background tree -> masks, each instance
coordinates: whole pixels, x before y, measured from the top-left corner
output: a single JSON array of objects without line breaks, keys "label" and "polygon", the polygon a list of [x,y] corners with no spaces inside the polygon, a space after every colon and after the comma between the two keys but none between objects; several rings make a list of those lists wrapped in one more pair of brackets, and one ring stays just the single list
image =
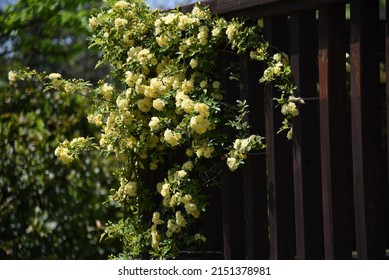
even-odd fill
[{"label": "background tree", "polygon": [[[3,67],[14,67],[20,64],[40,71],[57,72],[73,77],[78,77],[82,75],[85,79],[95,79],[102,73],[86,71],[88,69],[92,69],[98,60],[97,53],[92,50],[88,50],[88,43],[87,39],[90,34],[87,26],[89,17],[93,12],[95,7],[99,5],[101,1],[94,0],[68,1],[49,0],[44,2],[35,0],[21,1],[3,8],[0,15],[0,57]],[[8,69],[2,69],[3,73]]]},{"label": "background tree", "polygon": [[[51,0],[45,1],[29,0],[19,2],[1,9],[0,18],[0,157],[0,258],[17,259],[92,259],[105,258],[116,251],[116,246],[111,243],[100,244],[99,239],[106,222],[117,214],[115,210],[110,204],[102,205],[111,186],[109,172],[102,161],[96,160],[93,155],[87,156],[85,164],[66,167],[59,163],[54,155],[54,151],[59,142],[70,136],[81,136],[88,133],[93,133],[97,130],[87,124],[86,113],[89,105],[87,100],[81,97],[60,97],[58,93],[44,93],[40,80],[19,82],[17,88],[11,87],[7,80],[8,70],[26,66],[40,71],[57,72],[70,77],[82,77],[95,81],[104,75],[104,69],[97,71],[90,71],[98,60],[98,53],[88,49],[88,19],[94,7],[99,5],[99,1],[63,1]],[[12,71],[9,76],[12,80]]]}]

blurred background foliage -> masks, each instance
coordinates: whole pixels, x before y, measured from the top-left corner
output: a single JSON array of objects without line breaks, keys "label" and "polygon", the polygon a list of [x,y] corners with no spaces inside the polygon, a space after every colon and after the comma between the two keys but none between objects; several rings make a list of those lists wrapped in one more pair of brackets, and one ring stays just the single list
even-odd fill
[{"label": "blurred background foliage", "polygon": [[[7,78],[8,71],[27,67],[41,71],[61,73],[64,78],[82,78],[95,83],[107,74],[109,69],[102,67],[94,68],[100,56],[96,49],[88,49],[88,19],[101,4],[102,0],[5,0],[0,3],[0,197],[0,259],[106,259],[109,255],[117,252],[119,245],[110,241],[99,241],[105,225],[109,220],[116,220],[118,213],[113,205],[103,204],[115,182],[111,181],[109,163],[100,161],[92,154],[84,155],[83,159],[68,166],[61,165],[53,153],[59,142],[79,136],[92,135],[97,131],[87,123],[86,118],[89,105],[86,98],[70,96],[65,97],[55,93],[44,92],[40,81],[19,81],[16,87],[11,87]],[[173,1],[149,1],[152,8],[171,8],[178,4],[182,5],[194,1],[189,0]]]},{"label": "blurred background foliage", "polygon": [[58,0],[21,0],[15,4],[2,7],[0,17],[0,183],[0,259],[105,259],[117,250],[117,244],[99,240],[107,221],[116,217],[116,211],[113,205],[103,204],[113,183],[110,179],[110,172],[105,163],[100,161],[92,154],[87,155],[80,161],[68,166],[61,165],[54,155],[54,151],[59,142],[69,138],[88,135],[96,130],[86,122],[86,114],[89,104],[85,97],[61,96],[57,93],[43,92],[42,84],[37,81],[19,82],[17,87],[11,87],[7,80],[7,74],[10,69],[16,69],[27,66],[38,71],[59,72],[65,77],[81,77],[95,82],[101,78],[107,70],[103,68],[93,71],[99,55],[96,51],[88,49],[88,19],[94,8],[100,6],[100,1]]}]

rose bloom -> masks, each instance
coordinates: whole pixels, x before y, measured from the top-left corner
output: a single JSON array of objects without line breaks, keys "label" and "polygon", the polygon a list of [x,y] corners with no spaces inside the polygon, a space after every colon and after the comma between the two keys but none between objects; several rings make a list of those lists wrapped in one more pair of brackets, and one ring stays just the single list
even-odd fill
[{"label": "rose bloom", "polygon": [[127,24],[128,22],[126,19],[118,18],[116,19],[115,20],[115,27],[118,29]]},{"label": "rose bloom", "polygon": [[17,73],[13,71],[9,71],[8,74],[8,79],[11,84],[15,83],[17,79]]},{"label": "rose bloom", "polygon": [[190,63],[189,63],[192,69],[193,67],[193,69],[196,68],[198,65],[198,61],[195,59],[191,59]]},{"label": "rose bloom", "polygon": [[158,117],[152,117],[150,123],[149,121],[149,126],[151,130],[151,131],[155,131],[159,129],[160,127],[160,121]]},{"label": "rose bloom", "polygon": [[162,100],[158,98],[158,99],[153,100],[153,107],[158,111],[162,111],[165,105],[165,102]]},{"label": "rose bloom", "polygon": [[238,167],[238,166],[237,162],[235,158],[228,158],[227,160],[227,164],[231,171],[235,171]]}]

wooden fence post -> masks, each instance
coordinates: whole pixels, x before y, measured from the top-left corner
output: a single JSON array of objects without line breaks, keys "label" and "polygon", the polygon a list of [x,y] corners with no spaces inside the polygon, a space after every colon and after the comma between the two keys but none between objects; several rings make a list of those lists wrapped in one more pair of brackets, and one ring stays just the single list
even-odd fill
[{"label": "wooden fence post", "polygon": [[[277,134],[278,129],[282,126],[282,122],[284,117],[281,113],[279,108],[275,108],[275,103],[274,98],[279,98],[281,93],[276,90],[272,84],[265,85],[265,105],[266,133],[268,176],[269,218],[270,258],[273,259],[294,259],[295,255],[295,237],[294,214],[293,172],[292,157],[292,141],[287,140],[285,133]],[[287,16],[272,16],[265,19],[265,35],[270,44],[288,53],[288,37]]]},{"label": "wooden fence post", "polygon": [[298,95],[304,99],[306,104],[300,107],[300,115],[296,117],[294,122],[293,145],[294,181],[295,205],[296,247],[296,259],[319,259],[323,258],[322,199],[321,192],[319,119],[317,85],[317,41],[316,18],[316,11],[301,11],[291,15],[291,63],[294,79],[298,89]]},{"label": "wooden fence post", "polygon": [[[386,143],[387,155],[386,162],[388,169],[385,171],[387,172],[386,183],[389,183],[389,162],[388,164],[389,156],[389,69],[389,13],[389,0],[386,0],[386,10],[385,33],[386,31],[385,45],[386,79],[386,119],[387,139]],[[385,234],[386,238],[386,247],[389,247],[389,203],[384,203],[385,228],[386,230]],[[385,185],[384,197],[385,197],[384,201],[389,201],[389,185]]]},{"label": "wooden fence post", "polygon": [[357,253],[358,259],[383,259],[385,255],[385,244],[383,210],[382,203],[383,187],[380,181],[380,140],[378,74],[379,68],[378,45],[378,1],[360,0],[351,3],[351,37],[350,48],[351,70],[351,94],[352,138],[353,166],[355,214]]},{"label": "wooden fence post", "polygon": [[351,214],[348,188],[349,184],[348,175],[348,165],[351,161],[351,150],[347,141],[350,140],[346,110],[346,93],[345,45],[346,41],[345,22],[345,4],[324,5],[320,10],[319,19],[319,71],[320,93],[320,125],[321,147],[322,190],[323,200],[323,216],[325,259],[351,259],[350,218]]},{"label": "wooden fence post", "polygon": [[[267,204],[268,206],[266,179],[266,156],[264,150],[256,154],[249,153],[243,171],[244,207],[245,236],[246,244],[246,259],[269,259],[269,237]],[[241,69],[241,77],[243,89],[241,93],[241,98],[247,101],[249,108],[249,113],[246,120],[250,123],[249,134],[264,135],[265,131],[264,110],[264,101],[263,88],[258,82],[262,67],[259,62],[250,61],[249,54],[241,55],[240,67]]]},{"label": "wooden fence post", "polygon": [[[245,259],[246,255],[245,250],[245,240],[244,205],[243,172],[242,168],[231,173],[226,166],[226,171],[223,177],[222,195],[223,229],[223,250],[225,259]],[[218,66],[219,66],[220,79],[226,91],[224,99],[226,103],[234,104],[241,94],[237,82],[229,79],[230,74],[228,70],[232,63],[239,65],[240,63],[240,59],[238,55],[226,52],[220,54]]]}]

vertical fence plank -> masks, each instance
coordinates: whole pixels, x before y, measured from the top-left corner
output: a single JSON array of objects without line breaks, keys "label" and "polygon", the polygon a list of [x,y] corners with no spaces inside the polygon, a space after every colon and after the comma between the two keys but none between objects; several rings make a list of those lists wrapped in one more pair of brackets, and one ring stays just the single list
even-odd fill
[{"label": "vertical fence plank", "polygon": [[206,191],[209,196],[210,205],[207,206],[206,212],[204,216],[204,225],[205,235],[207,239],[207,243],[206,250],[211,254],[206,257],[221,258],[223,255],[223,222],[222,224],[223,217],[221,209],[222,209],[222,188],[210,188]]},{"label": "vertical fence plank", "polygon": [[[386,117],[387,139],[387,160],[389,160],[389,0],[386,0],[386,13],[385,30],[386,34],[385,43],[385,54],[386,74]],[[389,248],[389,203],[384,203],[384,209],[386,236],[386,248]],[[389,199],[389,186],[387,185],[385,189],[385,200],[388,201]],[[389,175],[389,164],[387,164],[388,167],[387,172],[388,177]],[[389,178],[387,177],[387,183],[389,180]]]},{"label": "vertical fence plank", "polygon": [[[385,28],[385,54],[386,76],[386,132],[386,136],[387,162],[388,169],[387,170],[387,175],[389,176],[389,166],[388,162],[389,158],[389,0],[386,0],[386,10],[385,15],[386,13]],[[389,203],[384,203],[384,211],[386,235],[386,248],[389,248]],[[385,197],[384,201],[389,201],[389,185],[386,185],[384,193]],[[389,177],[386,177],[386,182],[389,182]]]},{"label": "vertical fence plank", "polygon": [[[292,151],[292,142],[286,139],[285,134],[278,135],[277,130],[282,126],[283,116],[278,108],[275,108],[275,103],[274,98],[279,98],[281,93],[276,90],[273,85],[269,84],[265,86],[265,106],[267,157],[268,173],[269,221],[270,255],[270,259],[294,259],[295,255],[295,243],[293,178]],[[265,19],[265,35],[270,44],[287,53],[288,37],[287,16],[272,16]]]},{"label": "vertical fence plank", "polygon": [[[245,234],[244,230],[245,226],[244,219],[244,192],[242,188],[243,182],[243,170],[239,169],[234,172],[226,171],[223,177],[222,196],[223,228],[223,250],[225,259],[245,259]],[[236,82],[229,79],[230,74],[228,69],[232,63],[239,65],[240,61],[239,56],[228,52],[225,52],[220,55],[218,65],[219,67],[220,79],[226,91],[224,100],[226,103],[235,104],[237,99],[240,98],[240,93],[239,86]]]},{"label": "vertical fence plank", "polygon": [[[255,154],[249,152],[243,171],[244,205],[245,238],[246,242],[246,259],[269,259],[269,253],[268,225],[267,204],[266,169],[266,157],[264,152],[262,151]],[[241,98],[248,101],[249,109],[249,113],[247,119],[250,125],[249,134],[264,135],[264,103],[263,90],[258,81],[261,71],[261,67],[260,63],[250,61],[249,54],[241,55],[241,60],[240,64],[241,70],[241,77],[243,89],[241,93]]]},{"label": "vertical fence plank", "polygon": [[385,244],[382,203],[383,186],[380,181],[380,131],[379,122],[378,59],[378,1],[360,0],[351,3],[350,53],[351,63],[351,100],[352,134],[353,167],[354,185],[355,218],[356,230],[357,255],[359,259],[382,259],[385,255]]},{"label": "vertical fence plank", "polygon": [[300,115],[294,120],[293,147],[294,181],[296,228],[296,258],[301,259],[323,259],[322,207],[320,165],[320,151],[319,118],[317,98],[317,56],[316,15],[315,11],[303,11],[291,15],[291,62],[294,79],[298,89],[298,95],[305,99],[306,104],[300,107]]},{"label": "vertical fence plank", "polygon": [[349,138],[347,126],[346,105],[345,46],[345,4],[335,4],[325,6],[320,9],[319,24],[319,71],[320,93],[320,120],[322,187],[323,205],[323,222],[325,259],[351,259],[350,225],[349,221],[350,217],[348,187],[348,163],[351,159],[347,142]]},{"label": "vertical fence plank", "polygon": [[[269,233],[268,226],[267,203],[266,172],[266,157],[265,152],[261,151],[255,154],[250,153],[246,160],[246,164],[243,168],[244,209],[246,245],[246,259],[269,259]],[[248,102],[249,108],[249,113],[246,119],[250,125],[250,134],[264,135],[265,131],[264,112],[264,105],[263,88],[258,82],[261,71],[260,63],[251,61],[249,55],[247,54],[241,56],[241,61],[240,65],[241,71],[241,77],[243,89],[240,97]]]},{"label": "vertical fence plank", "polygon": [[231,174],[229,171],[224,177],[223,188],[222,192],[223,204],[223,250],[225,259],[245,259],[245,244],[244,221],[244,200],[242,187],[243,177],[243,171],[240,169]]}]

